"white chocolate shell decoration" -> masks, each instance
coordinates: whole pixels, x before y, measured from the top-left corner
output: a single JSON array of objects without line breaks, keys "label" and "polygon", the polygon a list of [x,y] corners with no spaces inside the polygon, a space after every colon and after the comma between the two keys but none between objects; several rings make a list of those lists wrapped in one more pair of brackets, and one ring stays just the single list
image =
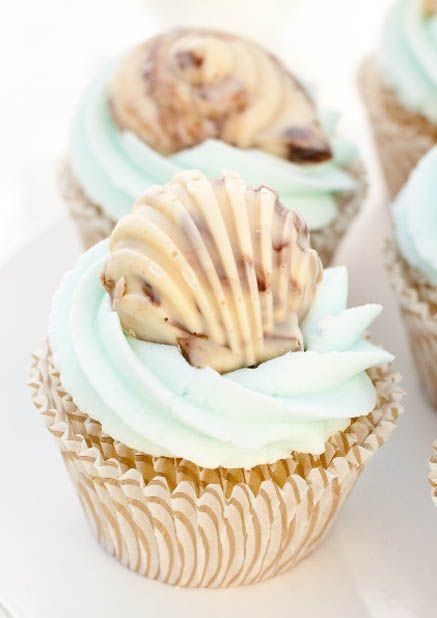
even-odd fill
[{"label": "white chocolate shell decoration", "polygon": [[422,0],[422,4],[423,10],[426,14],[431,15],[437,14],[437,0]]},{"label": "white chocolate shell decoration", "polygon": [[282,206],[275,192],[267,187],[248,188],[239,176],[232,173],[211,181],[198,171],[177,173],[169,184],[150,188],[136,203],[132,213],[120,219],[109,240],[110,254],[102,274],[102,283],[111,296],[113,306],[126,333],[146,341],[177,345],[187,360],[196,367],[209,366],[222,373],[243,367],[249,367],[287,352],[303,350],[303,339],[299,325],[311,306],[322,274],[322,266],[316,251],[310,248],[307,226],[297,213]]},{"label": "white chocolate shell decoration", "polygon": [[195,145],[209,138],[216,138],[241,148],[258,148],[295,162],[319,162],[331,158],[329,143],[321,128],[313,102],[303,87],[277,59],[252,42],[226,33],[203,30],[176,30],[159,35],[132,50],[120,63],[116,69],[109,86],[109,98],[114,119],[121,129],[131,131],[156,150],[164,154],[170,154]]}]

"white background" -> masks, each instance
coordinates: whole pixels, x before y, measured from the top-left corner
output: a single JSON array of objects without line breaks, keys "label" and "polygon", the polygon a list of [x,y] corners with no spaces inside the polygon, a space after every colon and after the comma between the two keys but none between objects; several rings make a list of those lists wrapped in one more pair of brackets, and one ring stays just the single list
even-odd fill
[{"label": "white background", "polygon": [[[431,501],[426,478],[432,439],[437,436],[437,416],[423,399],[394,298],[387,284],[379,249],[389,223],[385,195],[363,114],[353,85],[357,61],[375,46],[387,0],[250,0],[148,1],[133,0],[19,1],[0,4],[0,379],[2,399],[0,418],[0,618],[3,605],[14,618],[169,618],[299,617],[354,618],[432,618],[436,617],[437,513]],[[55,161],[65,150],[69,120],[81,89],[101,63],[113,54],[159,29],[159,24],[191,23],[231,27],[256,37],[280,54],[307,79],[317,83],[323,100],[343,110],[344,128],[359,144],[369,171],[370,197],[338,255],[338,261],[348,264],[351,282],[350,303],[381,302],[385,311],[373,330],[374,339],[396,355],[396,367],[404,376],[406,412],[391,440],[370,463],[324,544],[291,573],[255,587],[224,591],[194,591],[174,589],[136,576],[105,555],[91,537],[53,441],[32,408],[24,383],[28,373],[30,351],[44,335],[50,298],[63,272],[72,265],[80,249],[73,228],[56,193],[53,180]]]}]

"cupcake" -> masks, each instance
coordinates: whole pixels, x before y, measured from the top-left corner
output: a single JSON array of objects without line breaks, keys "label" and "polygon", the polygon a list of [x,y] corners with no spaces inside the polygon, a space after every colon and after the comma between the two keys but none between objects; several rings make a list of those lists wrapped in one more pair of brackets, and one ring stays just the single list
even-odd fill
[{"label": "cupcake", "polygon": [[437,141],[437,3],[433,0],[395,0],[387,16],[383,30],[380,48],[376,57],[367,58],[359,71],[359,86],[366,105],[382,167],[390,195],[394,198],[419,160]]},{"label": "cupcake", "polygon": [[361,336],[382,308],[374,303],[347,310],[347,270],[342,267],[323,269],[316,251],[310,248],[307,226],[296,212],[282,205],[276,193],[267,187],[249,188],[235,172],[210,181],[198,170],[178,172],[168,185],[151,187],[136,203],[133,212],[121,218],[108,241],[101,241],[82,256],[74,270],[66,275],[54,297],[49,323],[49,340],[33,357],[31,384],[34,403],[57,442],[94,533],[103,547],[132,570],[173,585],[197,587],[226,587],[262,581],[291,568],[319,544],[366,462],[392,432],[400,409],[397,379],[387,365],[393,357]]},{"label": "cupcake", "polygon": [[261,176],[266,184],[278,190],[283,204],[296,209],[305,219],[312,233],[312,242],[324,263],[328,263],[336,247],[363,200],[365,191],[364,170],[353,145],[334,136],[338,117],[332,113],[320,113],[301,83],[276,59],[254,43],[226,33],[202,30],[177,30],[162,34],[140,45],[105,68],[81,98],[72,126],[68,160],[60,174],[61,188],[86,248],[107,237],[120,217],[128,213],[136,197],[149,186],[166,183],[177,171],[195,168],[214,178],[227,170],[237,171],[249,184],[256,184]]},{"label": "cupcake", "polygon": [[437,190],[437,146],[434,146],[423,158],[412,173],[406,185],[400,192],[393,205],[394,230],[392,238],[387,242],[386,255],[387,266],[391,283],[396,293],[402,314],[406,325],[413,354],[423,386],[433,406],[437,409],[437,220],[436,216]]}]

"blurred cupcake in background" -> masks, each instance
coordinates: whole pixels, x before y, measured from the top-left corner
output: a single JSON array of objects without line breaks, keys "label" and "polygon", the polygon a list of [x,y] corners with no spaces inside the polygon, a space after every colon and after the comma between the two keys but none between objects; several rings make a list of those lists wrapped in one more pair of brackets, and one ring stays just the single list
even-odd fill
[{"label": "blurred cupcake in background", "polygon": [[197,587],[226,587],[258,582],[287,571],[320,543],[368,460],[388,438],[401,411],[398,379],[389,366],[392,356],[362,336],[382,308],[373,304],[347,309],[348,276],[345,267],[323,269],[317,253],[310,246],[307,227],[299,215],[281,204],[276,193],[259,182],[256,188],[248,187],[235,172],[210,180],[198,171],[179,172],[168,185],[152,187],[138,200],[132,213],[121,218],[108,241],[99,243],[82,255],[76,267],[65,276],[54,298],[49,323],[49,342],[34,355],[31,384],[34,402],[58,444],[95,535],[104,548],[132,570],[173,585]]},{"label": "blurred cupcake in background", "polygon": [[437,409],[437,146],[434,146],[422,159],[412,173],[407,183],[398,195],[393,205],[394,228],[393,235],[387,246],[387,265],[391,283],[396,293],[408,332],[412,350],[423,386],[433,406]]},{"label": "blurred cupcake in background", "polygon": [[434,504],[437,506],[437,440],[435,440],[433,444],[433,453],[429,460],[429,481],[431,488],[431,493]]},{"label": "blurred cupcake in background", "polygon": [[225,170],[237,171],[252,185],[260,179],[278,191],[283,204],[298,210],[309,226],[313,244],[325,264],[329,262],[340,240],[360,206],[365,193],[364,169],[353,145],[337,137],[335,131],[337,115],[319,111],[303,86],[279,61],[254,43],[226,33],[202,30],[176,30],[159,35],[138,46],[103,70],[82,97],[72,127],[68,160],[61,174],[62,190],[86,247],[107,236],[118,219],[128,212],[135,198],[149,186],[165,182],[176,172],[194,167],[213,177]]},{"label": "blurred cupcake in background", "polygon": [[393,199],[407,180],[410,172],[419,160],[437,141],[437,0],[395,0],[386,18],[379,50],[375,56],[365,60],[359,72],[359,86],[366,105],[373,131],[380,160],[390,195]]}]

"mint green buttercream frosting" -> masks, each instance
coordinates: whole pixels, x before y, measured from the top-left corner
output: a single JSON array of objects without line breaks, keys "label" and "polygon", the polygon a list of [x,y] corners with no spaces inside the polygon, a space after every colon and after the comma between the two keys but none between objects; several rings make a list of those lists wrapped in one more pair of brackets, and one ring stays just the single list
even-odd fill
[{"label": "mint green buttercream frosting", "polygon": [[437,285],[437,146],[435,146],[422,158],[411,174],[408,181],[395,200],[393,207],[395,236],[400,252],[409,265],[417,269],[425,275],[433,285]]},{"label": "mint green buttercream frosting", "polygon": [[384,81],[393,88],[397,95],[399,100],[405,107],[413,112],[422,114],[433,123],[437,123],[437,15],[426,15],[422,8],[421,0],[396,0],[388,14],[384,26],[379,53],[379,64]]},{"label": "mint green buttercream frosting", "polygon": [[205,467],[250,467],[287,457],[292,450],[315,454],[323,453],[327,439],[334,433],[346,429],[352,417],[369,413],[376,404],[376,391],[365,369],[392,360],[390,354],[364,340],[361,334],[382,309],[378,304],[347,309],[347,270],[342,267],[326,269],[311,309],[302,326],[305,351],[289,353],[265,362],[254,368],[247,368],[222,375],[210,368],[197,369],[188,363],[176,347],[139,340],[123,334],[117,313],[112,310],[109,296],[100,285],[99,276],[108,255],[108,246],[105,240],[85,253],[74,270],[66,274],[54,298],[49,324],[49,338],[55,365],[59,370],[63,386],[71,395],[79,408],[101,422],[105,432],[132,448],[154,455],[183,457]]},{"label": "mint green buttercream frosting", "polygon": [[[248,184],[259,184],[259,178],[263,178],[264,183],[277,190],[284,205],[298,211],[306,221],[310,229],[320,229],[332,222],[338,215],[337,196],[355,191],[357,184],[355,178],[343,168],[351,163],[357,156],[356,148],[348,141],[332,138],[333,159],[327,162],[313,165],[296,165],[256,149],[239,149],[218,140],[207,140],[199,145],[166,157],[151,148],[132,133],[119,130],[112,118],[106,93],[108,79],[113,69],[113,65],[106,68],[82,96],[73,122],[70,140],[70,158],[73,171],[88,197],[102,208],[109,217],[116,220],[130,211],[135,199],[151,185],[165,183],[178,171],[195,168],[212,177],[219,176],[223,170],[238,172]],[[338,119],[335,114],[326,113],[320,118],[325,130],[332,136]]]}]

